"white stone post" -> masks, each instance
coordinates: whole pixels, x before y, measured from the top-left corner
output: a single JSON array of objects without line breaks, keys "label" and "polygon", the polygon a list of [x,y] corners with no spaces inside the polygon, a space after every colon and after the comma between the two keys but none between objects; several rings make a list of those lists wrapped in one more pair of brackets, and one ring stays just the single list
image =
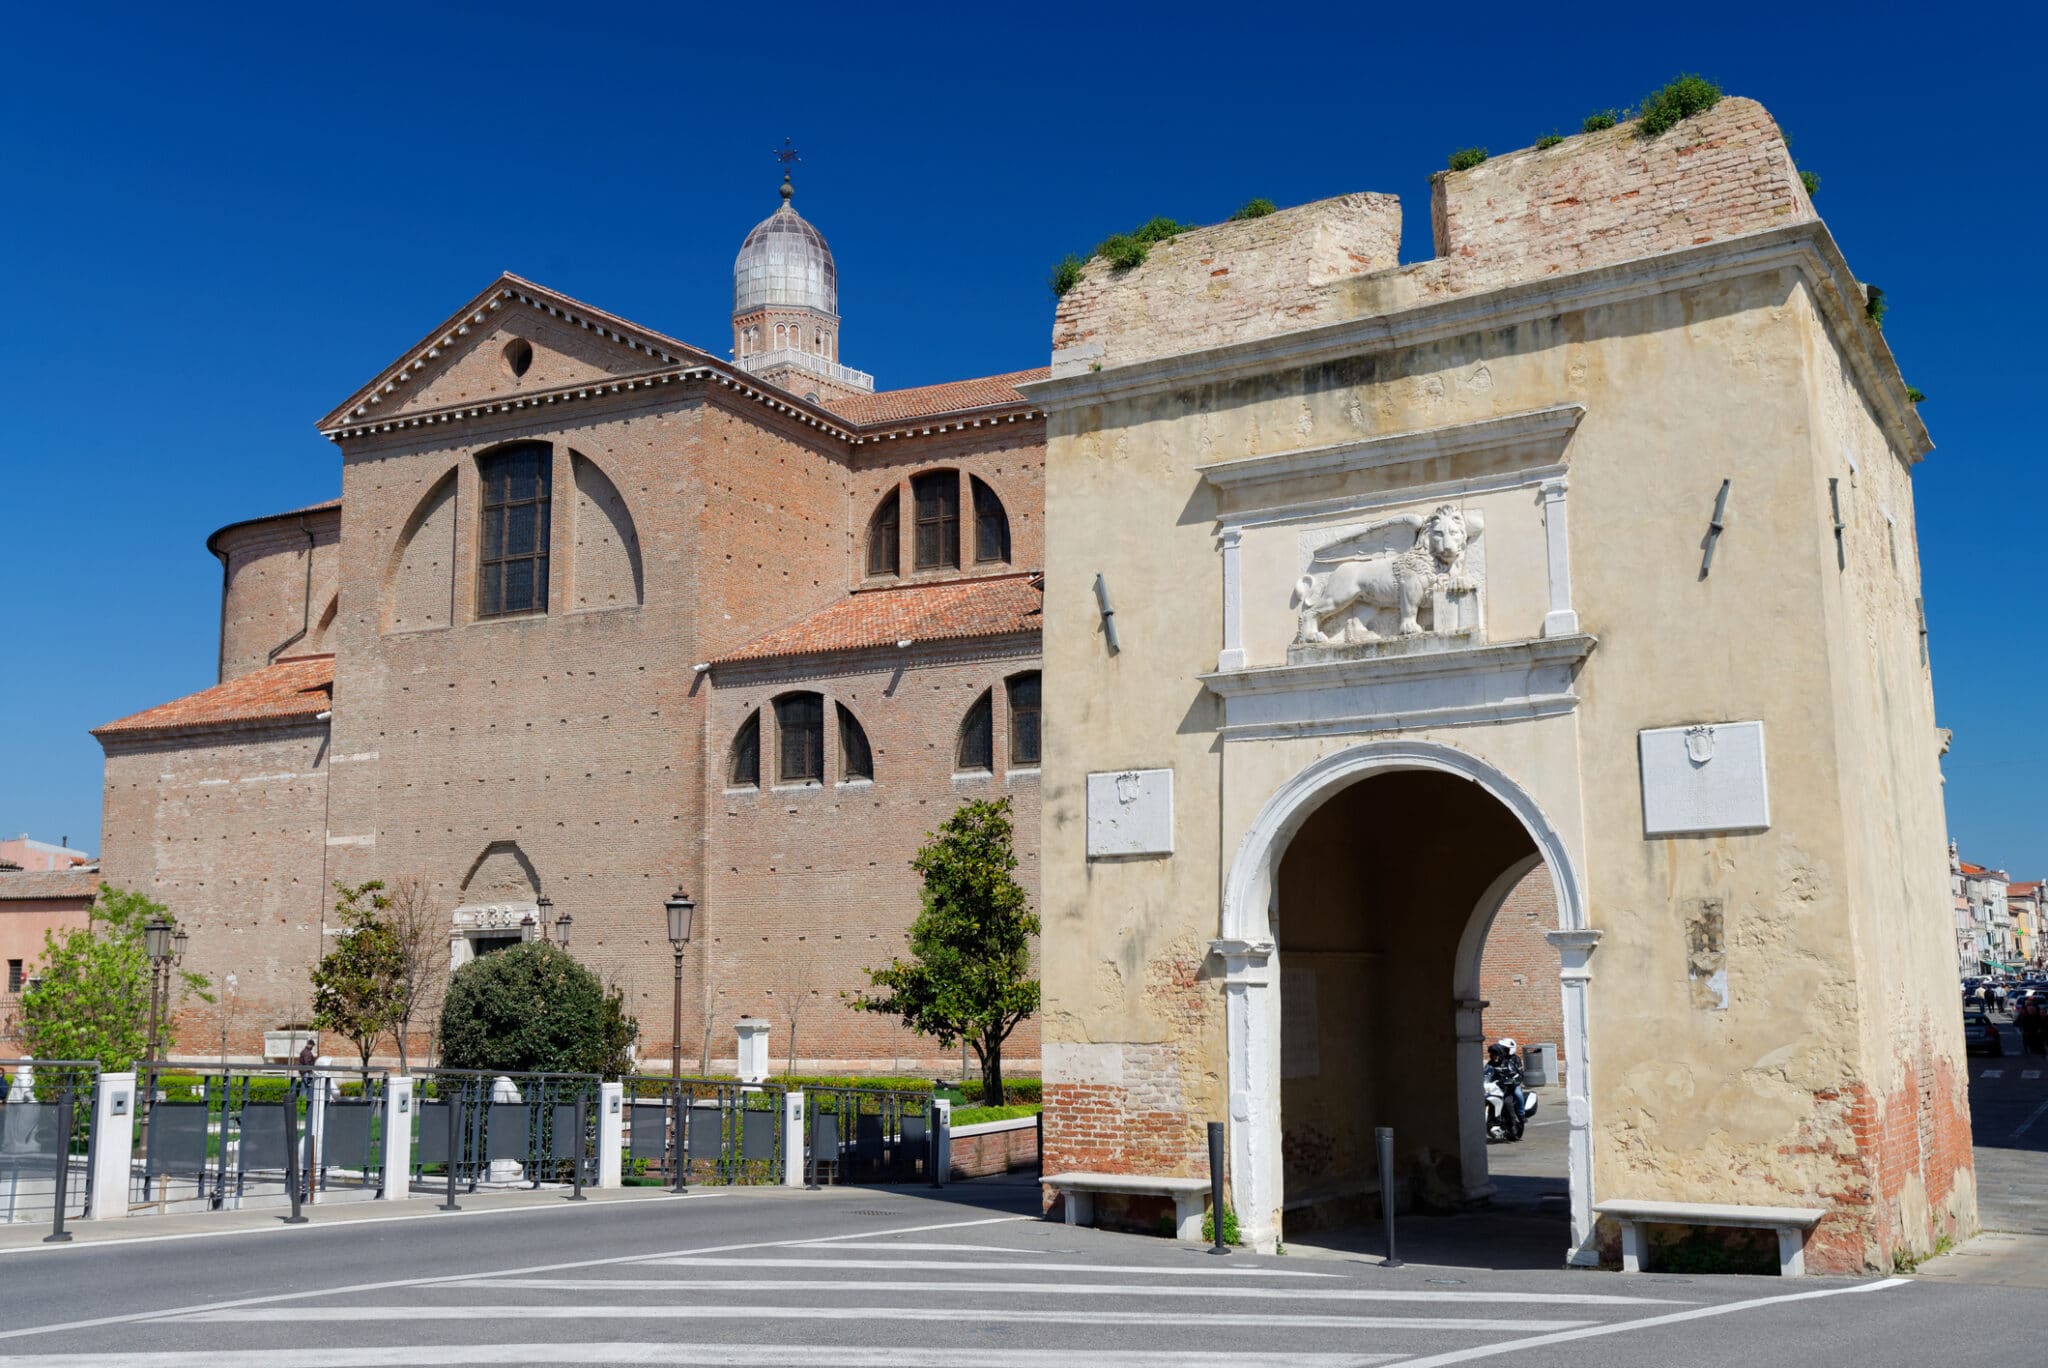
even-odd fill
[{"label": "white stone post", "polygon": [[1567,482],[1563,476],[1543,481],[1540,490],[1543,503],[1547,556],[1549,604],[1542,630],[1545,637],[1576,634],[1579,630],[1579,622],[1572,604],[1569,561],[1567,506],[1566,502]]},{"label": "white stone post", "polygon": [[[516,1183],[524,1179],[524,1166],[516,1159],[491,1160],[488,1165],[488,1181],[495,1183]],[[519,1103],[523,1101],[521,1091],[508,1076],[496,1076],[491,1089],[488,1101],[490,1105]]]},{"label": "white stone post", "polygon": [[807,1143],[805,1097],[801,1090],[785,1094],[784,1107],[784,1186],[799,1187],[806,1186],[805,1157]]},{"label": "white stone post", "polygon": [[1235,526],[1226,526],[1218,536],[1222,557],[1222,626],[1223,640],[1217,667],[1219,671],[1245,668],[1246,658],[1242,643],[1241,544],[1242,529]]},{"label": "white stone post", "polygon": [[617,1188],[622,1186],[624,1108],[622,1082],[601,1082],[599,1091],[597,1188]]},{"label": "white stone post", "polygon": [[1590,1085],[1588,1012],[1586,992],[1591,975],[1588,962],[1603,933],[1595,928],[1548,931],[1545,938],[1560,952],[1563,1019],[1563,1040],[1568,1130],[1568,1168],[1573,1246],[1568,1252],[1568,1261],[1575,1266],[1598,1266],[1599,1255],[1594,1243],[1594,1195],[1590,1124]]},{"label": "white stone post", "polygon": [[938,1132],[936,1178],[941,1182],[951,1180],[950,1146],[952,1137],[950,1113],[952,1104],[947,1099],[933,1099],[938,1115]]},{"label": "white stone post", "polygon": [[88,1219],[124,1218],[128,1213],[128,1198],[132,1167],[137,1074],[130,1072],[100,1074],[93,1102],[92,1187],[90,1203],[86,1213]]},{"label": "white stone post", "polygon": [[382,1167],[383,1179],[381,1200],[405,1200],[410,1198],[412,1142],[414,1123],[415,1080],[409,1077],[386,1076],[383,1103]]},{"label": "white stone post", "polygon": [[[325,1124],[328,1100],[337,1088],[335,1076],[330,1070],[334,1062],[331,1056],[320,1056],[315,1063],[315,1071],[308,1076],[309,1090],[307,1124],[300,1141],[304,1163],[309,1167],[325,1163]],[[320,1200],[316,1169],[301,1176],[301,1181],[306,1184],[309,1202],[316,1203]]]},{"label": "white stone post", "polygon": [[1223,960],[1229,1070],[1228,1189],[1244,1243],[1258,1252],[1272,1253],[1279,1239],[1280,1125],[1278,1098],[1279,1053],[1272,942],[1218,939],[1209,948]]},{"label": "white stone post", "polygon": [[769,1073],[768,1061],[770,1022],[744,1016],[736,1025],[737,1041],[737,1071],[740,1082],[754,1084],[765,1082]]}]

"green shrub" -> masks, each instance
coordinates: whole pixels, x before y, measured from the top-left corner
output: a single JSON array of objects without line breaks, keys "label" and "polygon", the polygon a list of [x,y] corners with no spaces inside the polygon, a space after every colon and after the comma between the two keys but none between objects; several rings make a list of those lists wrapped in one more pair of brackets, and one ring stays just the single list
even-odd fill
[{"label": "green shrub", "polygon": [[1480,165],[1488,159],[1488,151],[1483,147],[1470,147],[1457,150],[1451,154],[1448,160],[1449,169],[1454,172],[1469,170]]},{"label": "green shrub", "polygon": [[1543,150],[1559,145],[1564,139],[1562,135],[1554,131],[1538,140],[1535,144],[1536,149]]},{"label": "green shrub", "polygon": [[[1223,1209],[1223,1244],[1233,1246],[1242,1245],[1239,1233],[1238,1219],[1232,1207],[1226,1204]],[[1203,1240],[1213,1244],[1215,1240],[1214,1210],[1204,1213],[1202,1233]]]},{"label": "green shrub", "polygon": [[1155,216],[1130,235],[1133,240],[1146,247],[1172,238],[1197,226],[1192,224],[1182,224],[1168,217]]},{"label": "green shrub", "polygon": [[950,1114],[953,1127],[1033,1116],[1038,1114],[1042,1108],[1036,1104],[1024,1105],[955,1107]]},{"label": "green shrub", "polygon": [[1277,211],[1277,207],[1270,199],[1262,198],[1252,198],[1230,215],[1230,221],[1238,221],[1254,219],[1269,215]]},{"label": "green shrub", "polygon": [[1127,271],[1143,263],[1147,254],[1147,244],[1138,241],[1134,236],[1127,234],[1115,234],[1098,244],[1092,254],[1107,260],[1114,270]]},{"label": "green shrub", "polygon": [[637,1036],[637,1023],[605,992],[596,975],[558,947],[543,942],[530,942],[476,958],[455,971],[446,990],[440,1028],[443,1067],[505,1073],[538,1071],[618,1074],[624,1061],[619,1045]]},{"label": "green shrub", "polygon": [[1719,86],[1697,75],[1685,74],[1675,79],[1643,100],[1638,125],[1639,135],[1648,138],[1662,134],[1682,120],[1711,109],[1723,97]]},{"label": "green shrub", "polygon": [[1884,289],[1873,285],[1865,285],[1866,296],[1865,309],[1866,316],[1880,331],[1889,308]]},{"label": "green shrub", "polygon": [[1059,260],[1052,269],[1048,282],[1052,294],[1057,298],[1063,297],[1079,282],[1085,266],[1084,260],[1076,254],[1069,253]]},{"label": "green shrub", "polygon": [[1908,383],[1905,387],[1907,396],[1910,402],[1916,405],[1924,401],[1927,397],[1924,392]]},{"label": "green shrub", "polygon": [[1807,194],[1811,197],[1816,194],[1820,186],[1821,178],[1817,173],[1801,169],[1798,173],[1801,182]]},{"label": "green shrub", "polygon": [[1589,114],[1582,122],[1582,133],[1591,133],[1614,128],[1622,118],[1622,111],[1610,108]]}]

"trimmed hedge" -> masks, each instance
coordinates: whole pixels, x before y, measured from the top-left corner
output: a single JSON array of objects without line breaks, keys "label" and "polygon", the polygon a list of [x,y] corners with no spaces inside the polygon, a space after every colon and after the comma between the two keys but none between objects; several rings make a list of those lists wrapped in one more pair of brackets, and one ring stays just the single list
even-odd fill
[{"label": "trimmed hedge", "polygon": [[995,1107],[985,1106],[955,1107],[951,1114],[951,1122],[956,1129],[962,1126],[1034,1116],[1040,1113],[1041,1107],[1037,1104]]}]

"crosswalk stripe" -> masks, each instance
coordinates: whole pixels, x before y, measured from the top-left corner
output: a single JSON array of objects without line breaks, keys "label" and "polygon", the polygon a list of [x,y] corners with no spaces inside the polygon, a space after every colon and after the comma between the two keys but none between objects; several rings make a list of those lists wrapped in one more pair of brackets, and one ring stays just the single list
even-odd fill
[{"label": "crosswalk stripe", "polygon": [[1318,1279],[1341,1278],[1341,1274],[1302,1269],[1285,1269],[1246,1264],[1129,1265],[1047,1261],[1017,1262],[976,1260],[769,1257],[736,1259],[688,1256],[663,1256],[646,1259],[647,1265],[666,1267],[859,1269],[1019,1271],[1035,1273],[1045,1271],[1151,1275],[1234,1279],[1263,1277]]},{"label": "crosswalk stripe", "polygon": [[[274,1347],[256,1351],[166,1351],[0,1356],[0,1368],[415,1368],[460,1368],[467,1365],[528,1364],[651,1364],[698,1368],[744,1361],[750,1365],[792,1365],[796,1368],[959,1368],[963,1351],[909,1347],[785,1346],[679,1343],[660,1341],[305,1348]],[[1244,1368],[1242,1353],[1090,1349],[1088,1362],[1111,1368]],[[976,1346],[971,1361],[989,1368],[1068,1368],[1075,1360],[1071,1351]],[[1268,1368],[1372,1368],[1402,1355],[1314,1352],[1260,1354],[1260,1363]]]},{"label": "crosswalk stripe", "polygon": [[[297,1327],[316,1322],[342,1322],[354,1325],[435,1321],[594,1320],[759,1320],[940,1322],[957,1323],[964,1313],[979,1321],[1021,1321],[1044,1324],[1043,1308],[857,1307],[758,1305],[653,1306],[613,1305],[542,1306],[513,1304],[446,1306],[330,1306],[295,1308],[290,1319]],[[1176,1328],[1309,1328],[1437,1331],[1454,1330],[1516,1333],[1565,1331],[1598,1323],[1590,1321],[1485,1317],[1465,1318],[1195,1312],[1177,1314],[1170,1323]],[[1062,1312],[1060,1325],[1136,1325],[1159,1328],[1163,1321],[1156,1310]],[[243,1310],[164,1315],[159,1324],[213,1324],[276,1320],[273,1316]]]},{"label": "crosswalk stripe", "polygon": [[1983,1069],[1978,1077],[1987,1079],[2002,1078],[2004,1069]]},{"label": "crosswalk stripe", "polygon": [[1257,1300],[1471,1304],[1505,1303],[1568,1306],[1678,1306],[1691,1304],[1677,1299],[1574,1293],[1459,1292],[1385,1289],[1203,1286],[1064,1282],[964,1281],[848,1279],[668,1279],[484,1277],[441,1285],[463,1290],[530,1290],[639,1292],[661,1295],[689,1292],[825,1292],[1000,1293],[1006,1295],[1125,1296]]},{"label": "crosswalk stripe", "polygon": [[1054,1251],[1047,1251],[977,1244],[856,1239],[828,1238],[791,1246],[795,1248],[812,1248],[908,1251],[930,1251],[1007,1254],[1036,1256]]}]

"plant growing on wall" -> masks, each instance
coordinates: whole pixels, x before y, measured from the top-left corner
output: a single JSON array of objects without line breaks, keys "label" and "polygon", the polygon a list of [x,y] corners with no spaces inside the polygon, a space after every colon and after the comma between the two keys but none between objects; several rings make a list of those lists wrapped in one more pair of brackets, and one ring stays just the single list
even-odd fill
[{"label": "plant growing on wall", "polygon": [[1258,197],[1248,201],[1230,215],[1229,221],[1242,221],[1264,217],[1277,212],[1277,206],[1269,199]]},{"label": "plant growing on wall", "polygon": [[339,927],[335,944],[311,971],[315,1027],[336,1032],[354,1043],[366,1070],[377,1039],[397,1022],[401,1005],[403,968],[402,957],[392,924],[381,915],[391,904],[381,881],[373,880],[352,888],[337,882]]},{"label": "plant growing on wall", "polygon": [[[149,921],[167,915],[167,908],[140,893],[103,885],[90,911],[87,926],[64,933],[46,932],[44,950],[34,985],[22,995],[20,1011],[25,1053],[37,1058],[97,1061],[107,1072],[127,1071],[146,1054],[151,974],[142,932]],[[174,970],[172,1006],[187,993],[212,1003],[205,976]]]},{"label": "plant growing on wall", "polygon": [[910,864],[923,878],[922,907],[910,930],[911,958],[866,971],[878,993],[855,995],[857,1009],[898,1016],[908,1027],[935,1037],[944,1049],[963,1039],[980,1061],[983,1099],[1003,1099],[1002,1045],[1018,1024],[1038,1011],[1041,984],[1032,974],[1032,946],[1041,924],[1016,880],[1010,800],[965,802],[927,841]]},{"label": "plant growing on wall", "polygon": [[1483,147],[1468,147],[1453,152],[1448,159],[1449,169],[1454,172],[1469,170],[1484,163],[1488,157],[1488,150]]},{"label": "plant growing on wall", "polygon": [[1583,121],[1581,131],[1586,134],[1614,128],[1623,116],[1623,111],[1611,108],[1590,113]]},{"label": "plant growing on wall", "polygon": [[1716,84],[1697,75],[1687,74],[1677,78],[1644,99],[1638,119],[1638,134],[1643,137],[1654,137],[1668,130],[1682,120],[1711,109],[1722,97],[1722,92]]}]

